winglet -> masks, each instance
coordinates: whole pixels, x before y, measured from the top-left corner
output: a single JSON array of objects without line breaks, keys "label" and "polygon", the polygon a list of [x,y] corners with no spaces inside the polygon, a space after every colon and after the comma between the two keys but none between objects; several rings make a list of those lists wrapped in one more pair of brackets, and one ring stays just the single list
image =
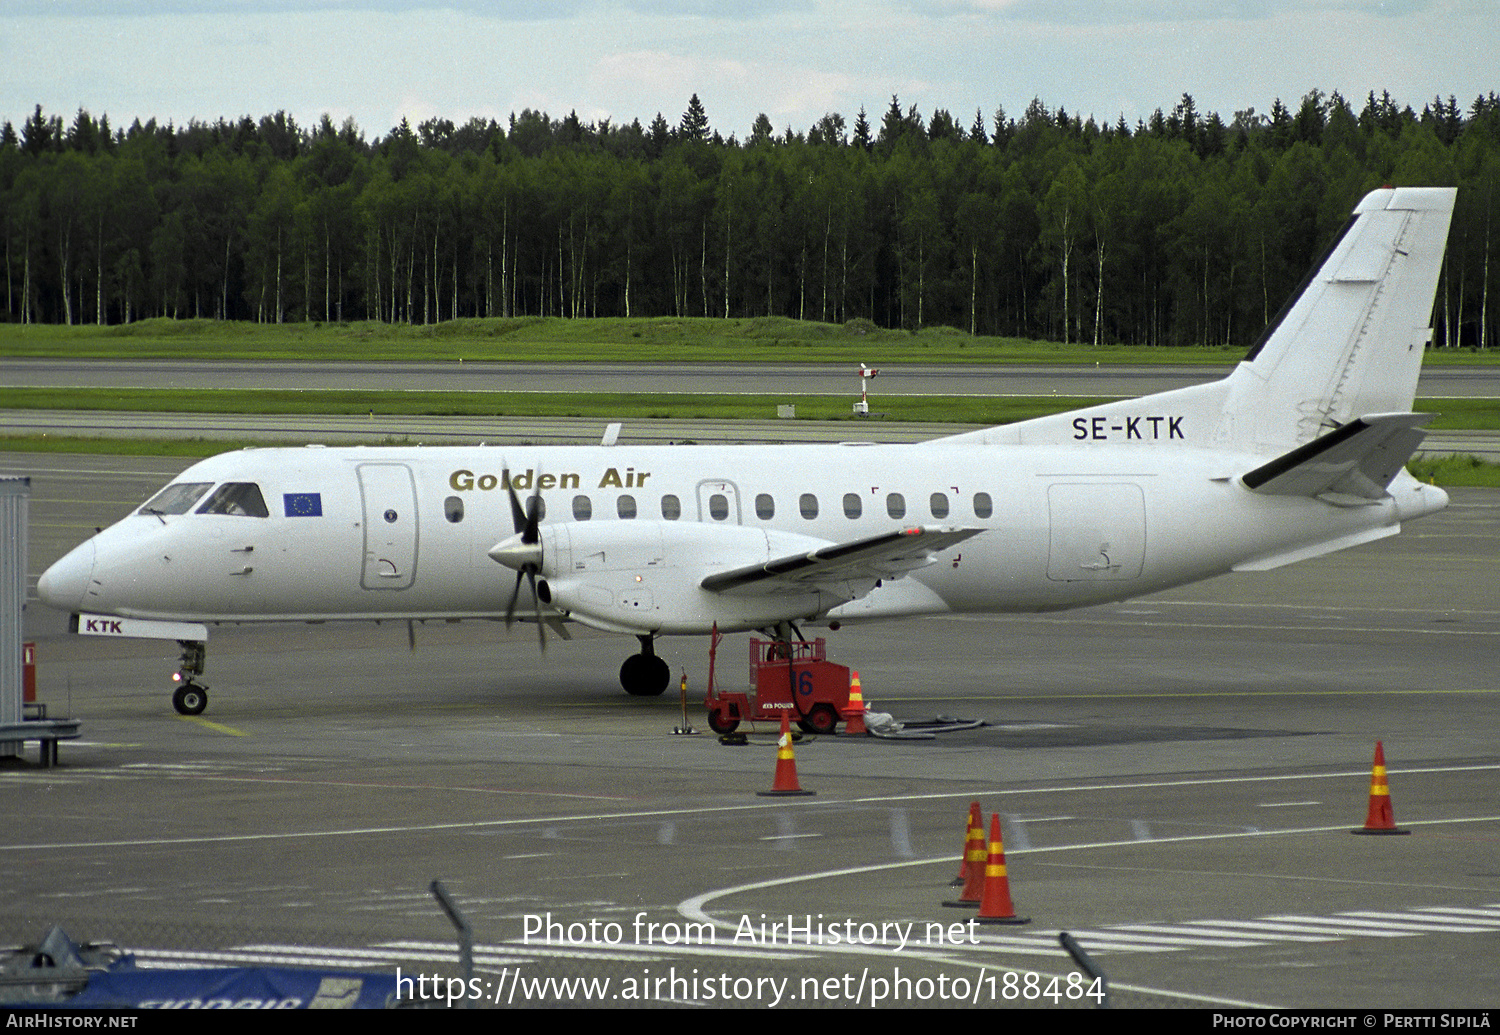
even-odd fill
[{"label": "winglet", "polygon": [[1363,504],[1385,498],[1390,483],[1415,452],[1427,433],[1419,427],[1434,418],[1431,414],[1399,413],[1364,415],[1245,474],[1241,481],[1252,491],[1266,495],[1321,497],[1331,502]]}]

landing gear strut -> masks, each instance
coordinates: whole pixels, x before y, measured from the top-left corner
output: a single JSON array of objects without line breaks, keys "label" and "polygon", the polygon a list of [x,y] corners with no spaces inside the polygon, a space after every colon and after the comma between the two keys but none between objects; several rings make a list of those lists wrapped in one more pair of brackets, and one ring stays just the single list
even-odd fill
[{"label": "landing gear strut", "polygon": [[206,644],[200,641],[183,640],[178,642],[182,649],[180,668],[173,676],[173,681],[178,684],[173,694],[173,706],[180,715],[193,716],[201,714],[206,708],[208,701],[208,687],[195,681],[193,677],[202,675],[205,667],[206,657]]},{"label": "landing gear strut", "polygon": [[627,693],[633,696],[658,696],[664,692],[671,680],[670,666],[655,654],[653,636],[640,634],[641,652],[627,658],[620,670],[620,683]]}]

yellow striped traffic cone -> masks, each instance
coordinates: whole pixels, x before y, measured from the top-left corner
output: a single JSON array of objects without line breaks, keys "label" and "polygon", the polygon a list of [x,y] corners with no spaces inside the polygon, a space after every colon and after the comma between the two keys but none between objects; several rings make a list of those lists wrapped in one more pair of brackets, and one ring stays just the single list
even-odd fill
[{"label": "yellow striped traffic cone", "polygon": [[976,919],[979,923],[994,924],[1029,924],[1030,919],[1016,916],[1010,894],[998,814],[992,814],[992,819],[985,871],[984,888]]},{"label": "yellow striped traffic cone", "polygon": [[867,736],[868,730],[864,722],[865,704],[862,695],[860,677],[857,671],[852,671],[846,708],[844,710],[845,727],[844,735]]},{"label": "yellow striped traffic cone", "polygon": [[969,871],[969,849],[971,840],[978,840],[982,845],[983,837],[982,813],[980,803],[975,801],[970,804],[965,831],[965,841],[961,856],[960,865],[957,876],[949,884],[953,887],[961,887],[965,885]]},{"label": "yellow striped traffic cone", "polygon": [[1394,822],[1393,811],[1388,783],[1382,741],[1376,741],[1366,822],[1364,827],[1350,832],[1357,834],[1405,835],[1411,831],[1397,828]]},{"label": "yellow striped traffic cone", "polygon": [[986,854],[981,810],[979,802],[971,802],[967,823],[964,848],[958,877],[953,881],[951,886],[961,886],[963,889],[958,899],[945,901],[943,905],[954,907],[976,907],[982,898]]},{"label": "yellow striped traffic cone", "polygon": [[812,795],[816,792],[801,789],[797,776],[790,727],[789,712],[782,711],[781,727],[778,743],[777,761],[771,790],[757,792],[757,796],[785,796]]}]

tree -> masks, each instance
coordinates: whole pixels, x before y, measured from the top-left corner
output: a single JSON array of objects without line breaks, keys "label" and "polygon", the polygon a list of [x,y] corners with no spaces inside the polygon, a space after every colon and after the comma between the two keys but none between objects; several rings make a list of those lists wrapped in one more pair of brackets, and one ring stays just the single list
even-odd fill
[{"label": "tree", "polygon": [[989,137],[986,128],[984,117],[981,109],[976,109],[974,120],[969,131],[969,139],[979,144],[989,144]]},{"label": "tree", "polygon": [[854,127],[852,142],[867,152],[872,148],[873,144],[872,130],[865,109],[861,106]]},{"label": "tree", "polygon": [[662,158],[671,139],[671,130],[662,114],[658,112],[650,125],[648,139],[649,143],[648,147],[649,155],[653,160]]},{"label": "tree", "polygon": [[763,112],[758,114],[752,126],[751,134],[747,143],[749,147],[760,147],[769,146],[774,141],[774,128],[768,116]]},{"label": "tree", "polygon": [[698,142],[706,142],[709,136],[709,123],[705,110],[696,93],[690,97],[688,106],[679,123],[678,134],[679,139]]},{"label": "tree", "polygon": [[34,158],[47,151],[53,150],[56,143],[61,141],[61,122],[56,118],[49,120],[43,117],[41,105],[35,107],[34,114],[23,123],[22,134],[22,149],[25,154]]},{"label": "tree", "polygon": [[837,113],[827,113],[819,119],[809,134],[808,143],[816,145],[844,146],[847,142],[846,126],[843,116]]},{"label": "tree", "polygon": [[1076,163],[1070,162],[1057,176],[1043,199],[1042,214],[1045,245],[1054,257],[1059,273],[1058,292],[1061,296],[1061,336],[1065,344],[1073,340],[1075,321],[1071,296],[1073,283],[1072,260],[1077,241],[1082,232],[1087,210],[1087,190],[1083,175]]},{"label": "tree", "polygon": [[968,192],[961,197],[956,214],[956,224],[960,239],[969,260],[968,327],[970,335],[977,334],[979,325],[979,298],[980,272],[982,264],[987,267],[993,255],[1000,251],[998,226],[999,203],[990,192]]},{"label": "tree", "polygon": [[883,118],[879,137],[875,145],[883,154],[887,155],[900,144],[925,140],[925,131],[923,122],[914,105],[903,114],[897,96],[893,95],[890,106]]}]

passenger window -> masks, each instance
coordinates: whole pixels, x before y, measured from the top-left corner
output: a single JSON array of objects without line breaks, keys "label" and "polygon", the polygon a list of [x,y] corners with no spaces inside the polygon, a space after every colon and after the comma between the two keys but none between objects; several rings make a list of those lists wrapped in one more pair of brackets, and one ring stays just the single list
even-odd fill
[{"label": "passenger window", "polygon": [[258,485],[254,483],[226,483],[218,488],[198,510],[197,513],[233,516],[248,516],[260,518],[268,517],[269,513]]},{"label": "passenger window", "polygon": [[445,499],[444,506],[444,512],[446,520],[451,523],[460,523],[464,517],[464,506],[462,498],[457,496],[450,496]]},{"label": "passenger window", "polygon": [[637,515],[637,506],[636,501],[633,495],[621,495],[617,500],[617,513],[619,518],[624,519],[634,519]]},{"label": "passenger window", "polygon": [[976,517],[986,519],[991,517],[993,512],[991,496],[988,493],[980,492],[975,494],[974,501],[974,512]]},{"label": "passenger window", "polygon": [[816,495],[809,493],[803,493],[799,498],[799,508],[802,517],[809,520],[814,519],[818,516],[819,509],[818,502]]},{"label": "passenger window", "polygon": [[757,518],[764,520],[774,519],[775,507],[773,496],[765,493],[756,495],[755,504]]},{"label": "passenger window", "polygon": [[590,497],[581,494],[574,497],[572,503],[572,511],[575,521],[586,521],[591,519],[592,513],[592,506]]},{"label": "passenger window", "polygon": [[945,493],[938,492],[931,495],[930,502],[931,513],[934,518],[946,518],[949,513],[949,502]]},{"label": "passenger window", "polygon": [[186,514],[198,500],[211,488],[213,483],[184,483],[171,485],[161,491],[139,509],[138,513],[151,515]]},{"label": "passenger window", "polygon": [[721,493],[715,493],[709,496],[709,513],[711,518],[716,521],[722,521],[727,519],[729,512],[727,497]]},{"label": "passenger window", "polygon": [[681,515],[681,507],[679,498],[675,495],[671,494],[667,494],[662,497],[661,504],[661,510],[663,519],[668,520],[678,520]]},{"label": "passenger window", "polygon": [[906,503],[902,494],[893,492],[888,494],[886,502],[887,510],[889,516],[894,519],[900,519],[906,516]]},{"label": "passenger window", "polygon": [[526,505],[526,511],[529,517],[533,517],[538,524],[546,518],[546,506],[544,501],[539,495],[528,498]]},{"label": "passenger window", "polygon": [[860,497],[857,493],[846,493],[843,497],[843,509],[846,517],[852,519],[856,519],[860,517],[862,512],[862,501]]}]

